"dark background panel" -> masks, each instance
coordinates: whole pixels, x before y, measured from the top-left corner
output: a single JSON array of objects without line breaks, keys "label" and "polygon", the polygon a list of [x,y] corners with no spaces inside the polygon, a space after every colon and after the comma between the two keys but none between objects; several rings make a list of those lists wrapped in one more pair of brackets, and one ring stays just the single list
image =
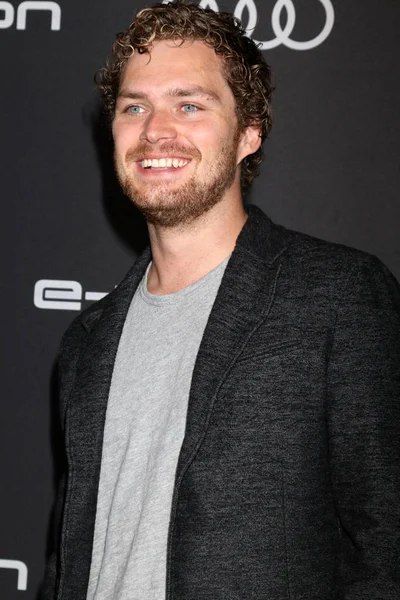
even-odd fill
[{"label": "dark background panel", "polygon": [[[60,338],[77,311],[35,307],[33,296],[37,280],[75,281],[82,286],[82,309],[90,303],[83,298],[86,292],[108,292],[118,283],[144,244],[143,222],[118,189],[112,170],[112,146],[108,132],[101,119],[98,94],[93,82],[93,74],[104,62],[116,33],[127,26],[138,9],[151,4],[121,0],[112,3],[101,0],[59,0],[62,15],[60,32],[50,30],[50,12],[29,11],[25,30],[1,27],[5,12],[0,9],[1,91],[0,97],[2,118],[0,148],[2,200],[1,239],[3,333],[1,337],[2,418],[0,422],[1,481],[0,510],[0,560],[20,560],[28,566],[28,590],[16,591],[16,572],[0,568],[0,597],[9,600],[24,598],[34,600],[44,568],[48,525],[54,493],[60,439],[57,426],[54,369]],[[282,44],[264,52],[273,69],[276,88],[274,103],[275,124],[265,147],[265,163],[249,199],[263,208],[273,219],[285,225],[330,240],[355,246],[379,256],[400,279],[399,139],[400,131],[398,70],[400,6],[395,0],[356,0],[349,2],[332,1],[335,23],[326,41],[309,50],[294,50]],[[325,24],[327,0],[293,0],[296,18],[290,39],[306,42],[316,37]],[[256,10],[257,22],[253,36],[262,43],[276,38],[270,19],[277,0],[249,0],[242,13],[245,27]],[[220,10],[236,11],[240,0],[216,0]],[[287,15],[284,8],[280,16],[281,29],[286,29]],[[9,0],[17,12],[20,2]]]}]

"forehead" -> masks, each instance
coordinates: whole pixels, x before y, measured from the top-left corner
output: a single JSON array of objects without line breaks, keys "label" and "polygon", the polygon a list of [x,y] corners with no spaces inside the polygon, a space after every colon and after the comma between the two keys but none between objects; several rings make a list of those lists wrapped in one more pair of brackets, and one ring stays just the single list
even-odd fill
[{"label": "forehead", "polygon": [[131,86],[145,88],[146,92],[160,93],[164,89],[182,85],[199,86],[209,89],[225,99],[233,99],[232,94],[223,72],[223,61],[214,50],[201,41],[185,41],[181,46],[179,41],[170,40],[168,41],[158,41],[154,43],[150,53],[140,54],[136,52],[126,63],[120,82],[120,89]]}]

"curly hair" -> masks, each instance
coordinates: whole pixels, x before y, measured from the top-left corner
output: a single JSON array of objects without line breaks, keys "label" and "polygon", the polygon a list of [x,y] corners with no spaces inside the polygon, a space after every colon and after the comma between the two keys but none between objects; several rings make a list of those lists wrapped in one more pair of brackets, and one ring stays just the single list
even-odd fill
[{"label": "curly hair", "polygon": [[[272,126],[271,95],[273,90],[270,68],[256,44],[248,37],[239,20],[229,13],[203,9],[191,2],[187,3],[183,0],[175,0],[168,4],[159,3],[152,7],[141,10],[126,31],[118,34],[112,48],[112,59],[95,74],[95,84],[102,90],[105,111],[110,121],[114,118],[116,100],[122,75],[126,64],[135,51],[139,53],[151,53],[153,41],[176,40],[182,43],[188,40],[200,40],[212,48],[223,59],[224,75],[235,99],[239,132],[251,125],[259,125],[262,144],[267,137]],[[262,147],[242,160],[241,183],[243,189],[248,188],[259,173],[259,167],[263,159]]]}]

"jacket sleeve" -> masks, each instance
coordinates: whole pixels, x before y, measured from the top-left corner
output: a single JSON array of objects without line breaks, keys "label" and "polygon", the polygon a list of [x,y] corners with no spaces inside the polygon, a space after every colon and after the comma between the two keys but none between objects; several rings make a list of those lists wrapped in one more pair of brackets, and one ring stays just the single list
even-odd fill
[{"label": "jacket sleeve", "polygon": [[[61,343],[58,362],[59,396],[59,409],[62,433],[65,436],[65,423],[69,399],[74,383],[80,352],[84,345],[86,333],[82,326],[78,317],[72,324],[64,335]],[[61,529],[68,475],[67,465],[65,460],[65,466],[58,486],[54,508],[51,544],[51,552],[46,565],[45,573],[38,600],[56,600],[57,584],[59,578],[60,560]]]},{"label": "jacket sleeve", "polygon": [[339,305],[328,370],[328,393],[329,407],[328,416],[330,460],[335,503],[338,517],[340,537],[340,562],[338,572],[341,600],[398,600],[400,596],[400,287],[391,274],[376,258],[366,257],[353,268]]}]

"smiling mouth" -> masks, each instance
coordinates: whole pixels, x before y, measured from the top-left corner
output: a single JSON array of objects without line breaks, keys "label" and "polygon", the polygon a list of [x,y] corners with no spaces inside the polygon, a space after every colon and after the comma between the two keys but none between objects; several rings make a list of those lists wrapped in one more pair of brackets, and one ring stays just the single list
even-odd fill
[{"label": "smiling mouth", "polygon": [[152,159],[145,159],[139,162],[140,166],[145,169],[164,169],[171,168],[178,169],[183,167],[187,165],[190,161],[188,160],[176,158],[164,157],[166,158]]}]

